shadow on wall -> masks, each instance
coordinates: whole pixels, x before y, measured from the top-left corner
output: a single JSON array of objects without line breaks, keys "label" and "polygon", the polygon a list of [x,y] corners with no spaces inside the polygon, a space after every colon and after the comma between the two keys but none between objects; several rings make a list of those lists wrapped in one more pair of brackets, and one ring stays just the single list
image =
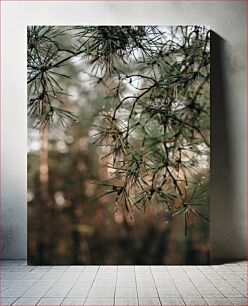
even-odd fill
[{"label": "shadow on wall", "polygon": [[211,264],[216,263],[223,263],[228,261],[228,258],[235,258],[235,252],[239,253],[239,250],[235,250],[235,243],[226,244],[228,240],[235,242],[240,240],[240,232],[238,231],[234,216],[235,214],[235,205],[233,193],[233,186],[235,178],[234,173],[234,166],[232,162],[231,151],[232,144],[230,134],[232,128],[228,119],[231,115],[228,109],[227,83],[225,53],[225,41],[219,35],[212,31],[211,34],[211,119],[211,181],[210,230],[211,260]]}]

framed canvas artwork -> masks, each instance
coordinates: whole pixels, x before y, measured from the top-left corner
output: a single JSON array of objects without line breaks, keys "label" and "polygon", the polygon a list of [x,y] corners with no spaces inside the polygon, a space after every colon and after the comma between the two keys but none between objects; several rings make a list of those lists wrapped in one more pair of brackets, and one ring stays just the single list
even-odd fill
[{"label": "framed canvas artwork", "polygon": [[36,265],[68,264],[83,265],[120,265],[209,264],[209,221],[210,137],[210,29],[203,25],[176,26],[80,26],[27,26],[28,151],[28,263]]}]

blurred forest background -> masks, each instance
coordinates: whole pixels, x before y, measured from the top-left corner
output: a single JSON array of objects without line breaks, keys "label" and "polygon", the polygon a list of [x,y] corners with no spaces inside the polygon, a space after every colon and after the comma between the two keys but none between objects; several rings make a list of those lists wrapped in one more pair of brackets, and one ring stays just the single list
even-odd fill
[{"label": "blurred forest background", "polygon": [[147,26],[29,26],[27,30],[28,136],[28,264],[144,265],[149,264],[209,264],[209,164],[210,142],[210,30],[203,26],[187,26],[169,27]]}]

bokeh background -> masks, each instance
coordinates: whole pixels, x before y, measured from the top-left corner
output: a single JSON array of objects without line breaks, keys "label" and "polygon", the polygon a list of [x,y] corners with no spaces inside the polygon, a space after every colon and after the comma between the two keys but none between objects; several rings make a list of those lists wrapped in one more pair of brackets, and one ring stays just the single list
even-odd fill
[{"label": "bokeh background", "polygon": [[[30,264],[89,264],[105,265],[121,264],[125,265],[168,264],[209,264],[209,223],[199,219],[195,220],[194,225],[190,227],[185,236],[185,214],[179,214],[171,219],[165,215],[164,207],[158,204],[149,207],[145,213],[134,208],[134,221],[127,220],[123,215],[115,213],[115,197],[110,195],[97,198],[106,188],[97,182],[112,178],[111,169],[106,166],[106,160],[101,158],[105,155],[94,143],[95,124],[95,115],[105,107],[111,107],[111,101],[106,105],[105,97],[109,94],[109,86],[105,86],[92,76],[89,67],[79,56],[68,62],[62,69],[63,73],[72,77],[69,79],[57,78],[66,94],[62,99],[66,108],[77,115],[77,122],[69,122],[67,126],[52,125],[47,129],[42,131],[34,126],[34,120],[29,117],[28,128],[28,259]],[[204,205],[201,209],[202,214],[209,216],[209,197],[207,193]],[[206,185],[209,183],[209,168],[204,167],[201,174]],[[70,35],[64,35],[61,43],[66,45],[71,44]],[[208,86],[205,96],[209,98]]]}]

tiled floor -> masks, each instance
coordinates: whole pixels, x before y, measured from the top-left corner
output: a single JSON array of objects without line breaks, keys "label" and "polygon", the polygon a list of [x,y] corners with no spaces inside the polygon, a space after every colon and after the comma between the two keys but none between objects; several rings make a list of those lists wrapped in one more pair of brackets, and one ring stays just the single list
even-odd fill
[{"label": "tiled floor", "polygon": [[223,265],[201,266],[27,266],[26,261],[2,261],[1,268],[1,300],[0,305],[23,305],[27,306],[38,305],[152,305],[247,305],[247,262],[241,262]]}]

